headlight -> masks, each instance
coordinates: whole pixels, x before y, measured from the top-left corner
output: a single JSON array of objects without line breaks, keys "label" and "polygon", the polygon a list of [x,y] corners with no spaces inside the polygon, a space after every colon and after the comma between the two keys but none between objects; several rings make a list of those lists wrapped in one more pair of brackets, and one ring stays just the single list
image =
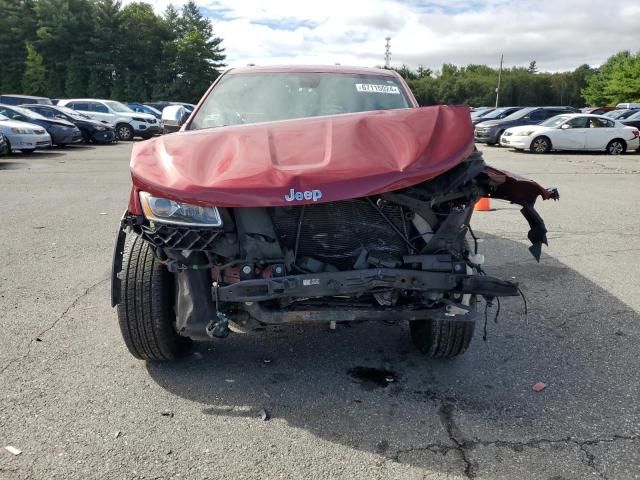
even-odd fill
[{"label": "headlight", "polygon": [[95,129],[97,131],[103,131],[107,130],[107,128],[102,126],[96,126]]},{"label": "headlight", "polygon": [[218,227],[222,225],[222,221],[217,207],[204,207],[193,205],[153,196],[147,192],[140,192],[140,199],[145,217],[149,220],[161,223],[165,223],[192,226],[205,226]]},{"label": "headlight", "polygon": [[12,133],[23,134],[30,134],[34,133],[30,130],[21,128],[11,128]]},{"label": "headlight", "polygon": [[534,133],[534,130],[530,130],[528,131],[524,131],[518,132],[514,135],[521,136],[529,136]]},{"label": "headlight", "polygon": [[133,120],[138,122],[147,123],[147,120],[143,118],[137,117],[132,117],[132,121]]}]

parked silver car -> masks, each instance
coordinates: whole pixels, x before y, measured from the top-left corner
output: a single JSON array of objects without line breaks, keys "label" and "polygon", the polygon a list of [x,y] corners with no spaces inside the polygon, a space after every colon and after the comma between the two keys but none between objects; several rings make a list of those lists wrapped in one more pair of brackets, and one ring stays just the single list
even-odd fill
[{"label": "parked silver car", "polygon": [[24,154],[30,154],[36,149],[50,147],[52,143],[51,137],[44,128],[34,124],[8,119],[6,116],[0,115],[0,132],[7,138],[9,151],[19,150]]}]

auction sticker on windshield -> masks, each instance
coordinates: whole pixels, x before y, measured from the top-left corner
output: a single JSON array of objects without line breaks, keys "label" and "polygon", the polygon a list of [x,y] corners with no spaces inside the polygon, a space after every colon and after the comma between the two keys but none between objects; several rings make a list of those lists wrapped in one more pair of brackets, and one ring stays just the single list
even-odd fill
[{"label": "auction sticker on windshield", "polygon": [[355,84],[357,92],[387,93],[392,94],[400,94],[400,90],[397,86],[376,84]]}]

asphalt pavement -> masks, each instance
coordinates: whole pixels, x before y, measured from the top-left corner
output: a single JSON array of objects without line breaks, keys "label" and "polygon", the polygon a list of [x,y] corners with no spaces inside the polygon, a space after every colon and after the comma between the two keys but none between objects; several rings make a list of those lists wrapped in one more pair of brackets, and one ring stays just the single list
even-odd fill
[{"label": "asphalt pavement", "polygon": [[[473,222],[490,273],[520,282],[528,303],[528,315],[520,298],[504,300],[496,324],[490,308],[486,343],[479,324],[469,352],[453,362],[423,359],[410,344],[407,325],[359,324],[351,326],[275,328],[200,345],[186,359],[172,365],[136,361],[125,349],[109,299],[109,271],[116,226],[128,199],[130,142],[107,146],[81,146],[0,158],[0,479],[453,479],[524,479],[565,480],[599,478],[618,480],[640,478],[640,241],[640,155],[556,154],[539,156],[492,147],[482,147],[487,162],[560,188],[561,200],[537,205],[549,228],[549,245],[538,265],[527,250],[527,224],[514,205],[493,201],[493,211],[476,213]],[[540,393],[531,388],[539,381],[546,385]]]}]

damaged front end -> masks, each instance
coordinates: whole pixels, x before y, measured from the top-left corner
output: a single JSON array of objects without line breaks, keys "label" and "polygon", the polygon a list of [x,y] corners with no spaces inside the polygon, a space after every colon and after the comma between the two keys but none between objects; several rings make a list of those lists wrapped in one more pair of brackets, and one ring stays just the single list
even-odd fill
[{"label": "damaged front end", "polygon": [[[545,224],[534,208],[536,198],[558,199],[558,191],[545,189],[532,181],[486,166],[479,152],[474,152],[457,166],[431,179],[408,187],[354,199],[284,206],[216,208],[220,223],[214,226],[175,224],[150,220],[148,215],[129,212],[123,216],[114,262],[112,304],[120,303],[122,256],[125,230],[143,239],[175,279],[175,329],[179,335],[197,340],[227,336],[229,329],[243,331],[266,325],[318,322],[322,323],[370,320],[398,321],[441,320],[457,322],[475,322],[479,313],[479,300],[520,294],[517,284],[487,275],[483,269],[484,260],[469,224],[478,198],[488,196],[519,204],[529,225],[530,250],[536,259],[540,258],[542,243],[547,244]],[[311,199],[314,193],[290,191],[292,199],[298,193]]]}]

